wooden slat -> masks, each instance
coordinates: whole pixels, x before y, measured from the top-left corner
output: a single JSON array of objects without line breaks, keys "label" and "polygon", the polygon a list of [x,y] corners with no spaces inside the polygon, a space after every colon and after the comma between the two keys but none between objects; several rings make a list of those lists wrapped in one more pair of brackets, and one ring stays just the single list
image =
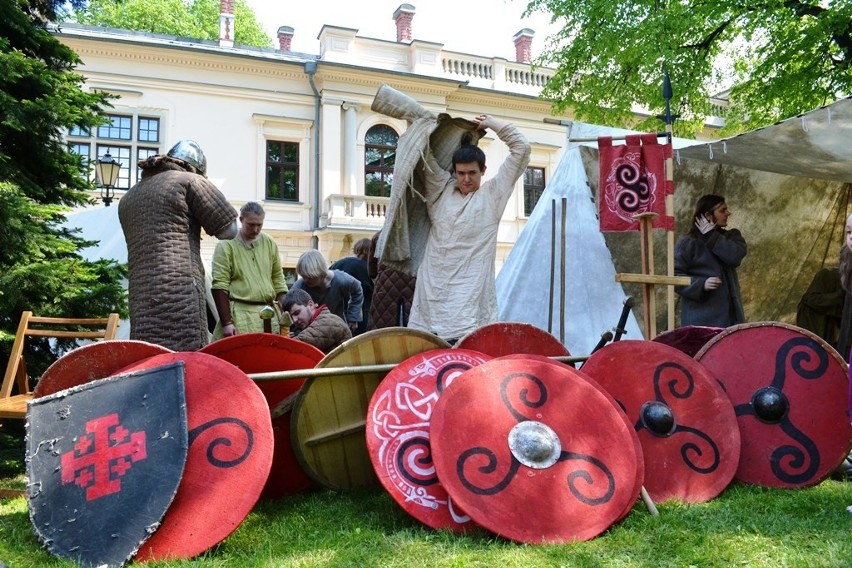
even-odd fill
[{"label": "wooden slat", "polygon": [[25,418],[27,409],[27,402],[33,398],[32,393],[28,394],[17,395],[0,399],[0,418],[10,418],[21,419]]}]

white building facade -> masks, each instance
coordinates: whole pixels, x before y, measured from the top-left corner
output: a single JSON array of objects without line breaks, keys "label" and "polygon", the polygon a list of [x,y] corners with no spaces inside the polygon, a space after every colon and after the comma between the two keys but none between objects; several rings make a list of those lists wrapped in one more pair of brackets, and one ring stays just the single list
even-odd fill
[{"label": "white building facade", "polygon": [[[195,139],[207,154],[208,176],[237,209],[247,201],[259,201],[267,212],[264,230],[276,239],[289,277],[301,252],[317,247],[330,262],[350,254],[353,242],[372,235],[382,226],[391,183],[396,140],[405,130],[406,123],[374,112],[369,108],[378,89],[384,83],[414,98],[428,110],[469,118],[484,112],[517,125],[532,144],[532,158],[526,175],[520,180],[504,214],[499,233],[497,269],[502,265],[542,190],[561,159],[566,135],[566,127],[543,119],[552,118],[550,102],[536,97],[551,73],[546,69],[533,69],[528,61],[532,30],[523,29],[513,39],[520,62],[444,51],[441,44],[409,39],[412,7],[403,3],[397,11],[397,28],[398,42],[359,37],[356,30],[326,25],[321,31],[319,56],[288,51],[292,28],[279,29],[280,50],[237,47],[225,37],[218,42],[187,40],[119,30],[63,24],[56,37],[75,51],[83,62],[76,70],[86,78],[86,88],[114,95],[111,123],[92,132],[70,131],[67,138],[72,147],[92,161],[108,153],[122,163],[116,198],[138,181],[137,159],[166,152],[180,139]],[[490,164],[500,164],[508,151],[491,132],[480,143]],[[202,253],[209,261],[216,240],[205,236]]]}]

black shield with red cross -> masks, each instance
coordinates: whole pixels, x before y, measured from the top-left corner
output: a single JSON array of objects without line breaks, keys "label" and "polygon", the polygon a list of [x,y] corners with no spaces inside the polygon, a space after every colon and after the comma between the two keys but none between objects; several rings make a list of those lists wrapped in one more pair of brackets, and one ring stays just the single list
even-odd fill
[{"label": "black shield with red cross", "polygon": [[95,381],[34,400],[28,409],[27,434],[27,472],[29,479],[28,501],[31,520],[39,537],[53,554],[89,566],[121,566],[158,527],[179,486],[187,456],[188,442],[183,362]]}]

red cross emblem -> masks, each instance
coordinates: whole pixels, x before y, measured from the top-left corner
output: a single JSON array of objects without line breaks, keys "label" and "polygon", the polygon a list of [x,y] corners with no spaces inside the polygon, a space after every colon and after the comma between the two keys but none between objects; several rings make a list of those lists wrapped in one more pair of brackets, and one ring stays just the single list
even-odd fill
[{"label": "red cross emblem", "polygon": [[146,439],[144,431],[132,433],[119,424],[118,413],[108,415],[91,420],[86,423],[86,434],[80,437],[73,450],[61,455],[61,481],[63,485],[73,482],[80,487],[86,489],[86,500],[91,501],[122,490],[120,478],[130,469],[131,463],[146,459]]}]

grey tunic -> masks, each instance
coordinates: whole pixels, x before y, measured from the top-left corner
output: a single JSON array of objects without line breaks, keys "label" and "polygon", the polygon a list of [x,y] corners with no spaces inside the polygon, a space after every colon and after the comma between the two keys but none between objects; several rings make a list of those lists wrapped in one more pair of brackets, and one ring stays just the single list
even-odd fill
[{"label": "grey tunic", "polygon": [[[681,326],[694,325],[725,327],[745,322],[738,279],[736,269],[748,252],[746,243],[739,230],[716,229],[705,235],[697,235],[693,232],[681,238],[676,245],[674,264],[676,276],[691,276],[691,285],[675,287],[681,298]],[[704,284],[708,278],[714,276],[721,278],[722,282],[721,286],[715,290],[704,290]]]}]

